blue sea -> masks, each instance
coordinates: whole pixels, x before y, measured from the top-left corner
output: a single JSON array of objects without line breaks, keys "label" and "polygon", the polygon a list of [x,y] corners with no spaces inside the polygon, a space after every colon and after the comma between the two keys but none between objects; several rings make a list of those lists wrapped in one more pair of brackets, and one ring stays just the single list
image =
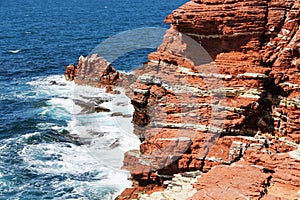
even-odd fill
[{"label": "blue sea", "polygon": [[[121,112],[125,116],[132,114],[133,109],[123,91],[118,95],[105,94],[104,90],[83,86],[77,86],[72,83],[65,81],[62,75],[66,65],[72,63],[77,64],[79,55],[88,55],[102,42],[120,33],[144,27],[169,28],[163,21],[169,13],[187,1],[181,0],[122,0],[0,0],[0,133],[0,199],[39,199],[113,199],[125,188],[131,186],[131,182],[126,179],[130,176],[127,171],[121,170],[123,155],[125,151],[139,147],[139,140],[132,133],[131,117],[111,116],[112,112]],[[144,48],[129,52],[113,61],[116,68],[123,71],[130,71],[147,61],[147,56],[154,48]],[[88,108],[96,102],[112,111],[108,113],[100,113],[90,112]]]}]

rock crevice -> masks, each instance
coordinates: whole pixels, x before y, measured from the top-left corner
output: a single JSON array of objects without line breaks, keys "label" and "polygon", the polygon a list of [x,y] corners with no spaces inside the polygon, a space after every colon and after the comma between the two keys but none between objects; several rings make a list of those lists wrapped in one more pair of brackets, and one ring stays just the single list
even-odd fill
[{"label": "rock crevice", "polygon": [[[299,27],[300,23],[299,0],[242,0],[195,0],[186,3],[168,16],[165,21],[171,25],[165,36],[162,44],[157,50],[149,55],[149,61],[135,73],[139,77],[131,86],[132,91],[130,94],[135,110],[133,121],[135,125],[135,132],[141,139],[142,143],[139,151],[125,153],[124,168],[130,170],[133,177],[140,185],[152,183],[161,184],[173,174],[198,170],[205,172],[194,187],[199,191],[190,199],[222,199],[245,198],[256,199],[285,198],[289,199],[297,196],[300,179],[299,170],[299,160],[291,157],[289,152],[297,149],[300,142],[300,123],[299,119],[300,109],[300,66],[299,51],[300,43]],[[257,174],[258,178],[250,178],[252,173]],[[288,169],[290,174],[283,173]],[[225,186],[228,192],[224,195]],[[228,178],[227,173],[233,176]]]},{"label": "rock crevice", "polygon": [[[121,74],[102,58],[97,55],[91,55],[87,57],[80,57],[78,66],[68,65],[65,75],[68,80],[74,80],[77,84],[106,87],[107,92],[112,92],[115,85],[120,84],[124,86],[134,108],[133,120],[135,133],[141,141],[140,149],[126,152],[123,167],[131,172],[134,188],[128,189],[117,199],[130,199],[137,198],[146,199],[183,197],[194,199],[297,199],[300,186],[300,155],[299,151],[300,137],[300,21],[299,0],[193,0],[183,5],[167,16],[165,21],[171,25],[157,51],[148,55],[149,61],[142,68],[135,71],[135,77],[129,77]],[[184,175],[177,175],[198,170],[202,173],[196,182],[192,180],[187,184],[176,185],[176,176],[185,181]],[[166,187],[166,182],[170,181],[170,187]],[[157,190],[161,192],[151,194]],[[170,192],[176,193],[175,197]],[[148,195],[138,194],[142,192]]]}]

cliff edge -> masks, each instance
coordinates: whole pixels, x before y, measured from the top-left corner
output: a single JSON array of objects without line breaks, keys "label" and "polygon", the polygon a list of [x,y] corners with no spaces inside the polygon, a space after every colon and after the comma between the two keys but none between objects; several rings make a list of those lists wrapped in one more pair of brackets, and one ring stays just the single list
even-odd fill
[{"label": "cliff edge", "polygon": [[[300,181],[300,153],[299,149],[300,137],[300,59],[299,54],[300,40],[299,21],[300,23],[299,0],[194,0],[183,5],[165,19],[171,26],[157,51],[149,55],[149,61],[140,69],[136,71],[138,78],[131,86],[130,98],[135,109],[133,119],[136,133],[142,142],[139,150],[127,152],[124,161],[124,168],[130,170],[136,189],[128,189],[117,199],[182,199],[181,193],[186,190],[185,199],[299,199]],[[194,177],[197,181],[181,178],[191,182],[192,187],[187,187],[170,180],[176,174],[183,175],[191,171],[198,171],[201,175]],[[160,185],[162,191],[149,195],[140,193],[149,193],[150,186]],[[177,188],[171,192],[176,195],[166,192],[170,187]]]}]

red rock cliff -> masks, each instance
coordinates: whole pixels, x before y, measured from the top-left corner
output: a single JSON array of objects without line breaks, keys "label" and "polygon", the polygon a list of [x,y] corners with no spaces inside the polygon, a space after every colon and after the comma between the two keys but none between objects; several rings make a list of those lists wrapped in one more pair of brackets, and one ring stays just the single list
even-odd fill
[{"label": "red rock cliff", "polygon": [[[171,28],[167,31],[163,42],[156,52],[149,55],[149,62],[136,72],[140,76],[131,87],[132,91],[130,97],[135,108],[133,120],[135,124],[135,132],[143,142],[140,147],[140,151],[127,152],[124,161],[124,168],[129,169],[134,180],[138,181],[139,185],[159,184],[169,176],[178,173],[197,170],[205,172],[194,186],[198,192],[190,199],[237,199],[241,198],[252,199],[296,199],[300,188],[300,158],[298,149],[300,141],[300,59],[299,54],[300,40],[299,21],[300,23],[299,0],[194,0],[183,5],[166,18],[166,22],[171,24]],[[118,199],[126,199],[123,195]]]}]

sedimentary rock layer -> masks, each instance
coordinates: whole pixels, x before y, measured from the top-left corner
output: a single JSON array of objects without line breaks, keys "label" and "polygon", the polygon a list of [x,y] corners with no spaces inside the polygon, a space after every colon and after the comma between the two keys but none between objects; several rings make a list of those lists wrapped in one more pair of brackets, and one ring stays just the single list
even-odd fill
[{"label": "sedimentary rock layer", "polygon": [[[300,181],[299,166],[299,151],[295,151],[300,143],[300,59],[299,55],[300,39],[299,24],[300,20],[299,1],[293,0],[242,0],[194,0],[183,5],[166,18],[166,22],[171,24],[171,28],[167,31],[163,42],[156,52],[149,54],[149,62],[144,65],[142,69],[136,71],[137,79],[131,86],[130,97],[135,108],[133,119],[136,134],[140,137],[142,143],[139,150],[125,153],[124,168],[130,170],[134,180],[138,181],[139,185],[160,184],[167,178],[176,173],[198,170],[205,172],[194,187],[199,191],[191,199],[227,199],[239,197],[257,199],[285,198],[292,199],[297,196]],[[228,188],[228,193],[224,194],[224,188]]]}]

